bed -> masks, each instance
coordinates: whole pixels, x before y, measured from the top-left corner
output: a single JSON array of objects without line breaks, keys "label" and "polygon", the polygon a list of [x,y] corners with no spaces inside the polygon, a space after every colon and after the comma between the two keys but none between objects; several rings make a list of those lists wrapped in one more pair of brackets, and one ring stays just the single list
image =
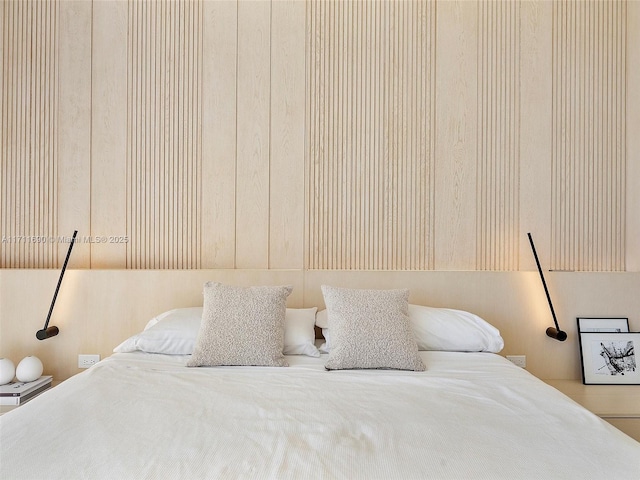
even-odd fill
[{"label": "bed", "polygon": [[[172,310],[150,320],[145,329],[116,347],[113,355],[0,418],[0,475],[1,479],[285,478],[358,479],[387,478],[414,479],[640,478],[640,444],[498,354],[502,339],[492,326],[470,313],[407,304],[404,292],[395,291],[378,301],[381,292],[331,288],[324,292],[327,308],[285,309],[286,288],[271,296],[273,303],[258,295],[247,302],[245,289],[230,301],[223,291],[226,315],[220,315],[219,300],[209,298],[205,287],[204,307]],[[225,337],[218,322],[215,338],[233,352],[251,350],[249,365],[198,365],[206,355],[217,355],[222,347],[212,348],[209,328],[222,316],[236,325],[250,308],[261,321]],[[278,351],[258,366],[251,341],[263,345],[276,332]],[[405,365],[379,366],[398,357],[397,350],[408,330],[413,341]],[[379,336],[375,326],[396,313],[399,305],[401,329],[385,325]],[[313,332],[316,326],[323,329],[326,339],[319,346]],[[279,313],[273,329],[274,304]]]}]

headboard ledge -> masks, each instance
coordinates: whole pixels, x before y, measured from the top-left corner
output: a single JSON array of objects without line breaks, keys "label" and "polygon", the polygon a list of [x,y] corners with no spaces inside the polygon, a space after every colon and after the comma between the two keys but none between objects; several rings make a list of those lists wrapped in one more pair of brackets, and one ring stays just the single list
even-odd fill
[{"label": "headboard ledge", "polygon": [[640,282],[640,273],[592,273],[548,272],[547,280],[559,321],[569,335],[567,342],[558,342],[547,337],[544,330],[550,325],[550,314],[537,272],[419,271],[331,271],[307,270],[67,270],[51,321],[60,328],[60,335],[38,342],[34,333],[42,326],[59,273],[53,269],[0,269],[0,349],[3,355],[18,361],[26,355],[38,355],[49,373],[61,380],[77,373],[77,353],[97,353],[104,357],[110,355],[114,346],[143,328],[150,318],[166,310],[202,304],[202,286],[208,279],[238,285],[294,285],[288,302],[290,308],[312,307],[325,308],[320,286],[324,284],[355,288],[410,288],[410,303],[467,310],[480,316],[498,328],[506,342],[503,354],[527,355],[527,369],[539,377],[547,379],[580,379],[580,357],[575,325],[577,316],[628,316],[632,331],[639,331],[640,297],[637,293]]}]

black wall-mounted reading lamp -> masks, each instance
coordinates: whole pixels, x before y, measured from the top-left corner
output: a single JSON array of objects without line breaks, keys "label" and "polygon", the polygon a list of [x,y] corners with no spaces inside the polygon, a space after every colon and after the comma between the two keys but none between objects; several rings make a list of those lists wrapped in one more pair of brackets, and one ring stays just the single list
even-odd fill
[{"label": "black wall-mounted reading lamp", "polygon": [[76,229],[73,234],[61,272],[55,292],[51,304],[47,318],[44,325],[43,329],[36,331],[36,338],[39,340],[43,340],[55,336],[60,332],[57,326],[48,326],[57,297],[63,278],[67,265],[75,240],[77,233]]},{"label": "black wall-mounted reading lamp", "polygon": [[545,292],[554,323],[556,327],[548,327],[546,331],[546,335],[559,341],[565,341],[567,338],[567,333],[561,330],[559,326],[551,299],[539,261],[532,237],[530,232],[527,234],[531,246],[538,270]]}]

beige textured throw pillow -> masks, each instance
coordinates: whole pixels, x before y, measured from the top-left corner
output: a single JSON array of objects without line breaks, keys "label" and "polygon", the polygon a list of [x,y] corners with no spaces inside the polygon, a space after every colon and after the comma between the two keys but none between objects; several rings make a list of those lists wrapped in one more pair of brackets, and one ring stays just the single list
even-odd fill
[{"label": "beige textured throw pillow", "polygon": [[192,356],[187,363],[188,367],[227,365],[288,366],[283,355],[286,300],[292,290],[292,286],[263,286],[241,287],[229,286],[214,282],[207,282],[204,286],[204,297],[202,321]]},{"label": "beige textured throw pillow", "polygon": [[367,369],[382,368],[421,371],[426,367],[419,356],[417,344],[412,332],[408,315],[408,303],[409,291],[405,289],[391,290],[370,290],[339,288],[323,285],[322,290],[328,314],[328,323],[331,334],[332,347],[326,366],[327,370],[342,369]]}]

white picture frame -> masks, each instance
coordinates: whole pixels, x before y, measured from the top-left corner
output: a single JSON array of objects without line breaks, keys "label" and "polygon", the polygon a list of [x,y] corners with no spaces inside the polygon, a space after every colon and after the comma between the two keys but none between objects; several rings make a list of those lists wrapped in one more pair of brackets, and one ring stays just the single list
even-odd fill
[{"label": "white picture frame", "polygon": [[628,318],[620,317],[577,317],[578,333],[582,332],[619,333],[625,333],[629,332],[629,323]]},{"label": "white picture frame", "polygon": [[640,369],[638,369],[638,357],[635,352],[640,351],[640,332],[611,333],[595,332],[579,332],[583,382],[586,385],[635,385],[640,384]]}]

